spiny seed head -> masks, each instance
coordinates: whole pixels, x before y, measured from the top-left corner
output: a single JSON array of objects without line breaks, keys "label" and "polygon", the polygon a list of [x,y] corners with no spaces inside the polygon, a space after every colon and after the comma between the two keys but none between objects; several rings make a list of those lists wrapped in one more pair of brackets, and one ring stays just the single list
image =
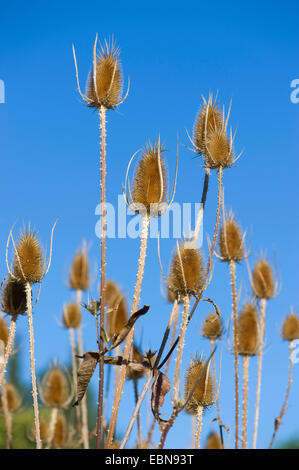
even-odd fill
[{"label": "spiny seed head", "polygon": [[74,302],[70,302],[64,307],[63,316],[63,323],[66,328],[77,328],[80,326],[81,322],[81,310],[78,304]]},{"label": "spiny seed head", "polygon": [[21,282],[10,277],[9,277],[7,281],[4,285],[2,292],[1,301],[1,307],[4,312],[10,315],[24,314],[26,311],[26,295],[23,282]]},{"label": "spiny seed head", "polygon": [[[7,399],[7,405],[9,412],[13,412],[17,411],[21,404],[21,399],[20,395],[14,385],[10,384],[6,384],[5,386]],[[0,401],[0,405],[1,411],[3,408],[3,400],[2,395],[1,393]]]},{"label": "spiny seed head", "polygon": [[164,148],[158,143],[156,142],[152,145],[151,143],[147,143],[143,150],[141,157],[139,161],[134,175],[132,193],[132,206],[136,205],[136,209],[138,212],[138,205],[142,205],[142,208],[146,209],[147,213],[150,214],[150,209],[152,209],[151,215],[159,215],[159,209],[165,204],[167,196],[167,174],[165,162],[163,156]]},{"label": "spiny seed head", "polygon": [[5,319],[0,317],[0,341],[3,341],[5,347],[6,347],[8,339],[9,334],[7,324],[5,320],[3,320]]},{"label": "spiny seed head", "polygon": [[[126,378],[129,380],[137,380],[143,377],[145,372],[144,368],[140,370],[135,370],[132,366],[128,365],[126,369]],[[133,361],[142,362],[143,360],[143,356],[137,346],[134,343],[133,348]]]},{"label": "spiny seed head", "polygon": [[69,281],[71,289],[80,290],[87,290],[90,284],[89,273],[89,263],[86,251],[82,251],[77,253],[72,263],[70,271],[70,277]]},{"label": "spiny seed head", "polygon": [[16,279],[23,282],[36,283],[41,281],[44,275],[43,255],[40,243],[35,232],[32,232],[30,228],[26,228],[21,234],[20,238],[16,247],[17,253],[14,257],[13,268],[13,273]]},{"label": "spiny seed head", "polygon": [[108,307],[113,310],[107,314],[107,333],[109,338],[112,338],[115,334],[119,334],[126,324],[128,319],[127,308],[126,300],[124,296],[120,291],[117,285],[112,281],[107,281],[105,289],[105,302]]},{"label": "spiny seed head", "polygon": [[211,433],[210,433],[207,439],[205,448],[208,449],[222,449],[222,446],[220,437],[217,433],[213,432]]},{"label": "spiny seed head", "polygon": [[45,405],[52,408],[62,408],[66,407],[70,400],[71,393],[69,380],[64,372],[61,367],[54,365],[50,369],[45,375],[42,380],[40,394],[42,400]]},{"label": "spiny seed head", "polygon": [[262,299],[269,299],[275,296],[275,291],[272,270],[269,264],[265,259],[261,259],[254,267],[252,277],[253,291],[256,297]]},{"label": "spiny seed head", "polygon": [[174,255],[170,269],[169,278],[169,284],[174,292],[180,296],[189,295],[196,295],[201,290],[203,279],[203,262],[201,254],[193,244],[189,242],[185,242],[184,244],[180,244]]},{"label": "spiny seed head", "polygon": [[282,332],[281,334],[283,339],[290,342],[296,339],[299,339],[299,320],[298,316],[294,313],[292,313],[285,318],[282,328]]},{"label": "spiny seed head", "polygon": [[210,340],[215,340],[221,338],[223,332],[223,328],[221,319],[217,314],[213,313],[209,314],[204,321],[202,329],[202,336]]},{"label": "spiny seed head", "polygon": [[239,316],[237,323],[237,350],[238,354],[248,356],[252,356],[258,354],[259,340],[258,315],[253,303],[247,303],[243,308]]},{"label": "spiny seed head", "polygon": [[86,94],[90,101],[89,104],[90,107],[99,108],[102,106],[108,109],[114,108],[120,102],[122,90],[122,72],[119,57],[119,49],[113,44],[110,46],[106,44],[106,48],[102,47],[101,53],[97,56],[96,60],[95,75],[93,68],[90,73],[88,80]]},{"label": "spiny seed head", "polygon": [[226,134],[225,129],[218,129],[212,132],[211,132],[206,142],[207,154],[205,160],[206,165],[208,168],[215,169],[220,168],[218,167],[226,168],[230,167],[233,163],[233,152],[231,143]]},{"label": "spiny seed head", "polygon": [[[47,421],[45,419],[41,418],[39,423],[40,425],[40,437],[42,441],[44,441],[48,439],[49,435],[49,425]],[[30,441],[35,442],[35,423],[33,422],[28,431],[28,437]]]},{"label": "spiny seed head", "polygon": [[220,111],[216,103],[209,103],[209,106],[204,99],[204,103],[201,107],[196,119],[193,131],[193,139],[196,146],[198,152],[203,155],[207,154],[206,142],[212,132],[219,128],[222,128],[222,119]]},{"label": "spiny seed head", "polygon": [[67,442],[67,436],[68,432],[67,427],[67,422],[65,417],[63,413],[59,413],[56,420],[53,437],[53,444],[55,448],[63,448],[66,446]]},{"label": "spiny seed head", "polygon": [[[214,393],[212,380],[207,368],[204,372],[205,363],[196,358],[190,363],[185,379],[185,400],[189,396],[199,378],[200,378],[199,382],[195,389],[192,398],[188,402],[186,406],[187,412],[191,414],[196,414],[199,406],[207,407],[212,405],[214,402]],[[203,377],[200,377],[201,373]]]},{"label": "spiny seed head", "polygon": [[233,261],[237,262],[242,260],[244,257],[244,248],[242,232],[240,228],[237,224],[233,215],[229,215],[231,216],[225,221],[220,230],[219,239],[219,245],[220,255],[223,261],[228,262]]}]

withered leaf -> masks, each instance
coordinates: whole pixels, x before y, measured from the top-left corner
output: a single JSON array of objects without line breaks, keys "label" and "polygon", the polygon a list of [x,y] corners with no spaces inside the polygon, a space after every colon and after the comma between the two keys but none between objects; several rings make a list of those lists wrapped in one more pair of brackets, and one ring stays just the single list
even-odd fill
[{"label": "withered leaf", "polygon": [[152,393],[151,404],[153,413],[155,417],[158,417],[158,412],[163,405],[164,404],[165,396],[171,389],[171,383],[167,376],[161,372],[156,369],[154,375],[155,378],[152,387]]},{"label": "withered leaf", "polygon": [[97,364],[99,360],[99,353],[94,351],[88,351],[83,354],[83,361],[80,365],[77,374],[77,401],[72,406],[77,406],[83,398],[86,391],[91,378],[93,374]]},{"label": "withered leaf", "polygon": [[114,336],[112,344],[105,352],[107,352],[115,348],[123,342],[127,336],[134,325],[137,319],[141,316],[147,313],[149,309],[149,305],[145,305],[145,306],[133,314],[132,314],[130,318],[124,327],[120,332],[119,334]]}]

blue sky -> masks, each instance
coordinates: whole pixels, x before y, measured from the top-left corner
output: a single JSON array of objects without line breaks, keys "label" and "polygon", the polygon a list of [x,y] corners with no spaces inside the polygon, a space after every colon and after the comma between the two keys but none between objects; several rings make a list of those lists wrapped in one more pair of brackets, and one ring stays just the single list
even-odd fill
[{"label": "blue sky", "polygon": [[[130,75],[131,90],[127,101],[115,112],[108,112],[108,150],[107,199],[114,205],[122,191],[127,164],[131,155],[149,139],[155,139],[159,132],[166,145],[171,180],[175,166],[176,134],[180,137],[179,175],[175,202],[197,202],[200,197],[203,175],[199,160],[183,146],[188,144],[185,128],[191,130],[203,95],[219,90],[219,102],[227,106],[232,97],[231,126],[237,129],[236,150],[245,152],[234,168],[224,171],[225,201],[234,211],[241,224],[251,235],[251,265],[259,254],[266,253],[272,263],[277,258],[281,288],[278,296],[269,302],[267,320],[267,345],[263,366],[261,420],[259,446],[266,446],[270,440],[274,418],[279,412],[287,380],[287,346],[279,337],[280,325],[291,306],[299,310],[298,287],[298,220],[296,213],[298,198],[298,139],[299,105],[290,102],[291,81],[299,77],[298,2],[213,2],[117,2],[61,3],[54,0],[48,8],[39,2],[6,4],[1,7],[0,32],[0,78],[5,82],[5,104],[0,104],[1,180],[0,241],[1,277],[6,276],[5,247],[10,226],[19,217],[18,231],[23,220],[36,228],[43,243],[49,240],[51,225],[60,216],[55,234],[52,266],[43,284],[40,300],[35,310],[37,368],[45,368],[56,356],[62,363],[69,360],[67,332],[59,326],[63,303],[74,297],[67,288],[68,270],[72,257],[84,238],[91,244],[90,255],[94,283],[89,293],[96,295],[99,240],[95,235],[96,209],[99,199],[99,139],[97,114],[81,105],[76,89],[74,67],[71,46],[75,43],[81,84],[84,88],[92,57],[92,47],[96,32],[101,40],[113,34],[120,46],[125,82]],[[157,348],[171,308],[161,296],[161,280],[155,240],[150,240],[141,301],[152,305],[149,314],[138,323],[137,332],[144,348]],[[138,239],[108,240],[107,275],[119,283],[131,305],[137,267]],[[223,343],[222,377],[220,398],[224,423],[233,428],[233,361],[226,339]],[[219,304],[226,324],[231,312],[228,269],[215,260],[214,279],[207,293]],[[189,329],[184,356],[184,367],[196,352],[208,352],[208,346],[199,333],[202,320],[210,310],[207,305],[201,304]],[[280,441],[299,434],[297,395],[299,384],[298,365],[294,369],[294,379],[288,411],[279,432]],[[187,447],[190,443],[190,418],[183,414],[169,435],[167,447]],[[203,230],[211,236],[215,217],[216,197],[216,174],[212,175]],[[29,378],[27,326],[26,317],[17,322],[22,345],[24,378]],[[84,339],[87,350],[95,348],[94,326],[87,315],[84,319]],[[249,437],[251,443],[255,384],[255,359],[251,365]],[[242,300],[250,293],[246,265],[238,267],[238,282],[242,284]],[[161,242],[162,261],[167,270],[175,241],[171,239]],[[203,439],[212,428],[216,409],[210,409],[204,418]],[[119,430],[124,430],[131,409],[123,400]],[[131,384],[127,384],[124,392],[133,406]],[[232,432],[226,441],[232,443]]]}]

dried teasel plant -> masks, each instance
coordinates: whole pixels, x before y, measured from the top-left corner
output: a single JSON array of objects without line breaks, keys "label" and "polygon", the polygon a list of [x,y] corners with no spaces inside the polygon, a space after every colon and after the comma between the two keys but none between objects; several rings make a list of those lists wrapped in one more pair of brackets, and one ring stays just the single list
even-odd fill
[{"label": "dried teasel plant", "polygon": [[242,356],[243,360],[243,406],[242,429],[242,447],[243,449],[247,448],[247,431],[248,409],[248,395],[249,373],[249,358],[258,354],[259,342],[259,334],[258,315],[253,301],[245,304],[238,318],[237,325],[237,353]]},{"label": "dried teasel plant", "polygon": [[235,448],[238,448],[239,430],[239,388],[238,365],[237,334],[237,297],[236,274],[236,264],[246,258],[248,255],[245,251],[245,238],[246,232],[242,233],[242,230],[235,220],[234,214],[231,211],[227,219],[223,197],[223,205],[222,209],[223,217],[223,222],[219,234],[219,254],[215,253],[218,258],[222,261],[228,263],[229,267],[232,297],[233,338],[234,352],[234,367],[235,389]]},{"label": "dried teasel plant", "polygon": [[215,401],[215,392],[212,378],[209,373],[209,368],[205,369],[204,361],[200,358],[197,357],[191,361],[187,370],[185,380],[185,399],[189,396],[194,387],[196,387],[191,398],[186,405],[186,411],[191,414],[196,416],[197,420],[197,425],[195,441],[195,448],[199,448],[200,444],[200,438],[202,423],[202,417],[204,408],[211,406]]},{"label": "dried teasel plant", "polygon": [[[74,46],[73,47],[73,52],[76,71],[77,85],[80,95],[87,104],[87,106],[98,109],[100,122],[101,148],[100,168],[101,170],[101,205],[102,209],[101,218],[101,285],[100,289],[101,295],[100,328],[104,330],[104,309],[105,301],[104,296],[106,256],[106,213],[105,209],[106,195],[106,113],[107,109],[113,109],[123,103],[127,97],[129,92],[129,85],[126,95],[121,100],[122,84],[122,73],[119,58],[119,51],[113,40],[110,42],[105,40],[105,45],[101,45],[101,52],[97,54],[97,34],[93,49],[93,62],[92,71],[89,76],[87,87],[87,93],[83,94],[80,88],[78,74],[77,63]],[[100,447],[102,431],[103,411],[104,364],[101,358],[99,372],[99,391],[98,408],[97,431],[97,448]],[[103,339],[100,334],[99,347],[99,353],[104,349]]]},{"label": "dried teasel plant", "polygon": [[[129,163],[126,175],[125,184],[125,195],[127,203],[136,211],[141,213],[142,221],[141,240],[138,266],[137,279],[134,294],[131,315],[137,311],[139,303],[142,285],[146,255],[149,226],[151,216],[158,216],[169,208],[172,203],[175,194],[178,159],[178,150],[177,148],[176,167],[176,174],[174,183],[171,194],[167,202],[166,168],[166,164],[162,156],[163,147],[160,142],[160,137],[152,146],[149,142],[144,148],[134,175],[132,193],[129,184],[130,202],[127,195],[127,183],[130,166],[137,152],[134,154]],[[125,379],[125,366],[121,366],[120,375],[115,397],[106,443],[108,449],[113,439],[120,402]],[[124,351],[124,359],[127,360],[132,354],[132,349],[134,330],[134,325],[130,331],[126,340]]]},{"label": "dried teasel plant", "polygon": [[[46,441],[47,441],[49,434],[49,424],[47,420],[43,418],[41,418],[40,421],[40,436],[42,443]],[[32,426],[28,428],[27,435],[28,439],[33,442],[35,441],[35,426],[34,422],[33,422]]]},{"label": "dried teasel plant", "polygon": [[40,396],[42,401],[45,406],[52,408],[50,425],[49,426],[49,434],[47,444],[47,448],[51,447],[52,442],[54,438],[54,433],[59,410],[68,407],[73,397],[73,389],[69,375],[66,369],[57,364],[53,364],[43,378],[40,385]]},{"label": "dried teasel plant", "polygon": [[[41,448],[38,401],[35,368],[34,339],[32,307],[32,285],[36,283],[40,284],[50,268],[52,251],[53,234],[58,218],[52,228],[51,235],[49,261],[47,261],[42,249],[36,232],[31,229],[30,225],[21,232],[18,242],[15,244],[12,233],[14,225],[10,231],[7,243],[6,254],[6,260],[7,268],[11,278],[20,283],[23,283],[26,296],[26,309],[28,318],[30,347],[30,363],[34,414],[35,418],[36,436],[36,446],[39,450]],[[10,239],[13,243],[14,255],[11,268],[8,262],[8,250]]]},{"label": "dried teasel plant", "polygon": [[277,432],[282,422],[282,419],[285,414],[287,410],[288,406],[287,406],[290,393],[291,386],[293,373],[293,365],[294,361],[293,357],[294,345],[294,341],[299,339],[299,318],[297,314],[292,311],[285,319],[283,323],[282,328],[281,335],[284,340],[289,342],[289,367],[287,387],[284,399],[280,413],[275,419],[274,425],[274,429],[271,441],[269,445],[269,449],[272,448]]},{"label": "dried teasel plant", "polygon": [[272,299],[277,293],[277,283],[274,279],[273,271],[265,256],[262,256],[256,263],[251,273],[249,269],[249,277],[254,295],[259,302],[259,309],[260,313],[259,324],[259,342],[258,365],[258,371],[256,393],[256,399],[254,423],[253,443],[253,447],[255,450],[257,442],[258,428],[260,404],[261,383],[262,373],[263,345],[266,327],[266,310],[267,300]]}]

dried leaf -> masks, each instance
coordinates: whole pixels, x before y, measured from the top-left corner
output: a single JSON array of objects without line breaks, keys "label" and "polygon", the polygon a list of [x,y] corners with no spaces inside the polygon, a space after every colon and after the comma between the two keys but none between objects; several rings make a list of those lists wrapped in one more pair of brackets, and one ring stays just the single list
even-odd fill
[{"label": "dried leaf", "polygon": [[149,309],[149,306],[145,305],[144,307],[133,314],[128,321],[125,326],[120,332],[120,333],[113,338],[112,343],[112,345],[104,352],[107,352],[115,348],[122,343],[129,333],[132,328],[139,317],[147,313]]},{"label": "dried leaf", "polygon": [[151,400],[152,410],[155,417],[159,416],[158,412],[163,405],[164,404],[165,396],[171,389],[171,383],[167,376],[156,369],[155,374],[155,379],[152,386],[152,396]]},{"label": "dried leaf", "polygon": [[99,353],[94,351],[89,351],[84,353],[83,357],[83,361],[80,365],[77,374],[77,401],[72,405],[77,407],[84,396],[99,359]]}]

